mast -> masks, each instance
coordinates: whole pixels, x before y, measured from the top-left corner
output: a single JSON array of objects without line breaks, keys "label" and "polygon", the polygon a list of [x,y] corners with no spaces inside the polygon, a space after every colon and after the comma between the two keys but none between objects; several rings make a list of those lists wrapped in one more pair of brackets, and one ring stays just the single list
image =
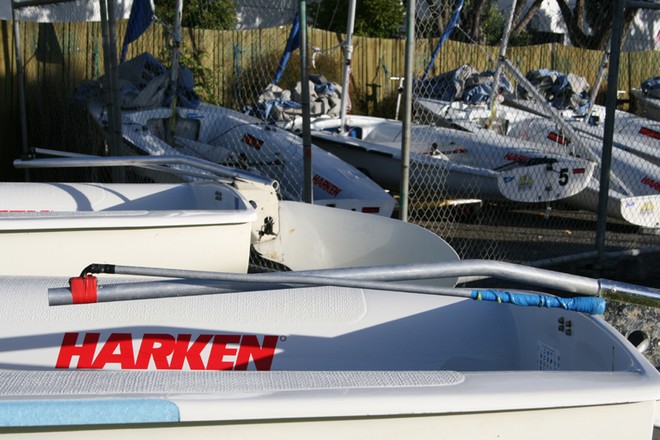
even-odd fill
[{"label": "mast", "polygon": [[511,8],[511,12],[507,18],[501,44],[499,51],[499,57],[494,76],[490,98],[490,111],[489,126],[492,126],[496,115],[496,102],[499,86],[499,80],[503,70],[504,62],[506,59],[506,51],[508,44],[509,36],[512,28],[513,16],[516,5],[516,0],[512,0],[510,7]]},{"label": "mast", "polygon": [[[598,161],[599,159],[591,150],[584,146],[580,138],[570,124],[551,106],[546,103],[545,99],[531,83],[506,56],[506,51],[508,44],[509,35],[511,30],[514,12],[517,0],[513,0],[505,28],[499,52],[499,57],[494,78],[490,98],[490,108],[489,125],[492,125],[496,116],[496,100],[500,77],[504,67],[517,79],[519,86],[522,86],[534,99],[541,107],[542,112],[559,126],[563,132],[572,138],[576,146],[581,148],[580,154],[591,160]],[[574,145],[572,153],[577,153]]]},{"label": "mast", "polygon": [[593,111],[594,105],[607,69],[608,68],[610,52],[611,48],[611,36],[607,48],[604,52],[599,69],[597,77],[591,92],[589,101],[588,108],[583,118],[584,123],[589,123],[590,118]]},{"label": "mast", "polygon": [[307,24],[306,1],[300,0],[300,31],[299,35],[300,55],[301,81],[303,121],[303,133],[302,137],[303,143],[303,178],[304,186],[303,190],[304,200],[307,203],[313,203],[312,154],[310,97],[308,68],[307,61],[308,57],[307,52]]},{"label": "mast", "polygon": [[343,133],[346,117],[346,111],[348,103],[350,74],[351,74],[351,61],[353,49],[352,42],[352,35],[354,31],[356,0],[350,0],[349,5],[347,28],[347,37],[344,46],[344,67],[342,87],[342,93],[340,105],[340,122],[339,132]]},{"label": "mast", "polygon": [[623,31],[624,14],[626,6],[625,0],[614,0],[613,5],[613,22],[609,46],[610,56],[609,60],[610,64],[608,71],[608,86],[606,96],[606,112],[603,137],[603,147],[601,161],[601,172],[599,186],[596,232],[596,245],[599,267],[604,262],[605,248],[605,240],[609,194],[610,173],[611,169],[615,115],[617,100],[617,88],[621,46]]},{"label": "mast", "polygon": [[406,29],[405,62],[404,87],[403,94],[404,99],[402,129],[401,152],[400,196],[399,205],[400,212],[399,217],[401,221],[408,221],[410,154],[412,115],[412,105],[414,52],[415,40],[414,30],[415,20],[415,0],[408,0],[406,14]]},{"label": "mast", "polygon": [[176,127],[177,86],[179,66],[179,57],[180,45],[182,40],[181,31],[183,0],[176,0],[176,10],[174,19],[172,55],[170,74],[170,82],[169,89],[172,97],[171,106],[172,111],[166,136],[168,144],[173,145]]}]

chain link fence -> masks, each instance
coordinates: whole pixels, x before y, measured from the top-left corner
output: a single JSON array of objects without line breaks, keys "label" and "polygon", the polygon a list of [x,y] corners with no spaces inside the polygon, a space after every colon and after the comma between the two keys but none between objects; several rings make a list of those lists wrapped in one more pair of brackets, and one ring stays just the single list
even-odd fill
[{"label": "chain link fence", "polygon": [[[463,209],[424,209],[415,211],[414,218],[421,224],[449,237],[463,256],[518,260],[526,262],[588,252],[594,242],[603,146],[609,32],[595,32],[612,23],[611,3],[598,10],[588,9],[591,35],[565,25],[568,12],[537,2],[517,2],[481,15],[473,2],[426,2],[417,19],[416,36],[424,41],[436,42],[447,36],[454,17],[457,23],[451,30],[451,40],[416,53],[415,71],[418,77],[413,100],[415,122],[468,131],[473,137],[444,146],[446,157],[497,172],[521,193],[529,193],[530,197],[522,202],[501,197],[488,200],[481,197],[474,179],[465,179],[465,192],[483,202],[466,217]],[[657,192],[653,187],[659,173],[657,156],[648,149],[658,141],[653,136],[659,122],[633,116],[629,84],[654,74],[648,63],[633,61],[643,53],[650,60],[657,60],[652,41],[659,28],[654,15],[640,14],[645,17],[630,20],[623,72],[616,90],[621,90],[615,121],[615,137],[610,181],[608,245],[614,247],[657,246],[657,238],[648,234],[658,227]],[[425,198],[437,201],[453,197],[431,188]],[[491,146],[487,154],[476,156],[480,143]],[[430,134],[413,142],[430,143]],[[627,237],[625,244],[615,238],[618,232]],[[439,30],[438,21],[450,24]],[[497,90],[491,87],[497,75]],[[508,174],[518,167],[520,174]],[[534,192],[536,182],[542,186]]]},{"label": "chain link fence", "polygon": [[[521,2],[499,5],[486,1],[425,0],[417,2],[413,85],[409,220],[437,233],[453,245],[461,257],[530,262],[594,251],[606,95],[609,25],[612,21],[610,5],[585,10],[585,26],[566,26],[571,10],[554,9],[545,2]],[[182,29],[174,28],[174,2],[155,1],[155,22],[148,18],[146,30],[130,42],[115,85],[105,82],[104,31],[99,22],[20,22],[19,39],[25,78],[28,147],[49,148],[85,154],[189,154],[278,179],[284,198],[303,200],[304,156],[300,138],[286,130],[298,131],[304,90],[300,82],[300,51],[295,45],[294,27],[301,2],[293,0],[212,1],[192,0],[183,3]],[[629,11],[617,88],[619,100],[615,121],[606,245],[609,250],[654,249],[660,244],[656,231],[660,223],[659,122],[652,119],[652,83],[641,84],[657,75],[660,52],[655,50],[660,29],[657,11]],[[356,116],[401,119],[404,106],[402,91],[405,57],[404,14],[385,37],[356,35],[365,29],[361,23],[352,40],[350,74],[345,92],[346,1],[307,2],[307,48],[313,118],[324,114],[339,117],[343,98],[349,97],[346,125],[334,127],[351,135],[356,143],[377,139],[392,146],[400,142],[401,125],[368,133]],[[332,173],[344,166],[341,162],[325,162],[313,171],[315,201],[341,207],[335,196],[367,178],[356,171]],[[398,197],[397,175],[388,184],[378,176],[380,150],[369,164],[354,166],[389,192],[369,186],[368,202],[348,209],[370,208],[377,203],[385,213]],[[3,23],[3,94],[14,109],[18,108],[14,40],[7,21]],[[32,179],[114,179],[151,180],[163,177],[99,172],[65,176],[51,172],[33,174]],[[113,124],[106,91],[114,89],[122,99],[122,141],[115,145],[107,138]],[[117,57],[121,54],[126,31],[132,25],[122,17],[111,21]],[[177,92],[173,95],[170,66],[178,64]],[[3,151],[4,162],[21,153]],[[161,76],[168,79],[158,84],[144,82]],[[368,7],[358,6],[357,21]],[[339,180],[352,173],[360,174],[359,178]],[[12,145],[21,145],[14,132]],[[4,175],[21,178],[8,169]],[[321,149],[311,157],[322,158]]]}]

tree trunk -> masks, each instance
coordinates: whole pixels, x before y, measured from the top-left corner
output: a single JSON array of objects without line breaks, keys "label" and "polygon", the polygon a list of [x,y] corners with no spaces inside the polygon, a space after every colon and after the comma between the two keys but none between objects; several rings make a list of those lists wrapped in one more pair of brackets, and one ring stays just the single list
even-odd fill
[{"label": "tree trunk", "polygon": [[[557,0],[563,19],[567,26],[569,36],[573,45],[577,47],[596,50],[605,50],[609,41],[612,23],[612,2],[602,2],[598,0],[577,0],[575,9],[571,10],[565,0]],[[598,21],[598,23],[592,23],[591,35],[586,34],[583,30],[589,26],[585,19],[585,13],[586,1],[596,2],[595,4],[601,7],[603,19]],[[626,34],[639,8],[630,8],[625,10],[624,29],[624,35]]]},{"label": "tree trunk", "polygon": [[481,22],[482,18],[487,11],[490,5],[490,0],[483,0],[478,2],[477,3],[477,7],[475,8],[472,26],[470,30],[471,37],[477,42],[481,42]]},{"label": "tree trunk", "polygon": [[544,0],[535,0],[522,18],[520,18],[522,11],[522,7],[518,9],[518,5],[523,3],[522,2],[518,3],[516,9],[516,14],[514,17],[513,33],[519,33],[524,31],[529,23],[533,17],[539,10]]}]

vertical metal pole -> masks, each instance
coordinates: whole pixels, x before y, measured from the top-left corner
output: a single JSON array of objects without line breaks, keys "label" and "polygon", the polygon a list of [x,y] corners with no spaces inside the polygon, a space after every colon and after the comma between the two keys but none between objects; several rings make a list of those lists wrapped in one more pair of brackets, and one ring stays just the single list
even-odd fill
[{"label": "vertical metal pole", "polygon": [[407,221],[408,217],[409,172],[410,164],[410,151],[412,112],[412,91],[414,59],[414,53],[415,37],[414,33],[415,23],[415,0],[408,0],[407,4],[406,19],[405,69],[404,85],[403,96],[404,100],[403,111],[403,127],[401,151],[401,164],[400,197],[399,202],[400,213],[399,218],[403,221]]},{"label": "vertical metal pole", "polygon": [[584,123],[588,123],[593,111],[595,105],[595,101],[599,92],[603,80],[608,66],[610,54],[611,40],[611,36],[606,49],[603,54],[596,79],[594,83],[592,91],[590,97],[588,108],[583,118]]},{"label": "vertical metal pole", "polygon": [[[114,154],[118,154],[122,142],[121,129],[121,119],[118,96],[118,91],[116,79],[116,67],[117,63],[116,50],[116,40],[114,34],[114,26],[110,23],[114,18],[114,7],[110,6],[106,0],[99,0],[101,20],[105,74],[106,100],[107,113],[109,127],[108,140],[109,151],[105,153]],[[111,10],[113,11],[113,15],[109,16]],[[107,0],[112,3],[115,0]]]},{"label": "vertical metal pole", "polygon": [[[27,115],[26,112],[25,88],[24,75],[24,69],[21,52],[19,23],[16,18],[14,1],[12,0],[12,12],[13,32],[14,36],[17,79],[17,93],[19,110],[19,114],[21,134],[21,146],[23,155],[28,153]],[[26,181],[30,181],[30,175],[29,170],[25,169],[24,172],[24,177]]]},{"label": "vertical metal pole", "polygon": [[606,111],[601,165],[600,186],[598,203],[596,233],[596,247],[599,263],[603,263],[605,256],[605,238],[609,190],[609,179],[611,166],[615,112],[617,104],[618,72],[619,68],[625,4],[624,0],[615,0],[613,4],[613,23],[610,44],[610,56],[608,74],[608,84],[606,96]]},{"label": "vertical metal pole", "polygon": [[[306,4],[305,0],[300,0],[300,12],[299,16],[300,22],[300,59],[303,120],[303,141],[304,191],[304,201],[308,203],[313,203],[312,159],[311,125],[310,97],[308,68],[307,33],[307,19]],[[345,94],[342,92],[342,101]]]},{"label": "vertical metal pole", "polygon": [[496,101],[499,85],[499,79],[501,75],[506,57],[506,51],[512,26],[513,17],[516,5],[516,0],[512,0],[510,6],[511,10],[506,23],[499,51],[498,61],[494,76],[492,88],[490,96],[490,113],[489,126],[492,126],[496,115]]},{"label": "vertical metal pole", "polygon": [[176,6],[172,39],[172,52],[170,74],[169,92],[172,96],[172,100],[170,106],[172,113],[167,127],[166,140],[169,144],[174,145],[174,138],[176,130],[176,117],[177,95],[177,87],[179,68],[180,47],[182,39],[181,31],[183,0],[176,0]]},{"label": "vertical metal pole", "polygon": [[350,0],[349,5],[347,28],[347,38],[344,47],[344,68],[342,86],[342,94],[340,104],[340,120],[339,133],[343,132],[346,118],[346,114],[348,103],[351,68],[351,62],[353,49],[352,42],[352,37],[354,30],[356,0]]},{"label": "vertical metal pole", "polygon": [[111,115],[114,106],[112,94],[111,95],[112,85],[111,78],[112,72],[110,68],[108,21],[107,5],[106,0],[99,0],[99,5],[101,20],[102,43],[104,66],[104,84],[103,82],[105,105],[107,111],[108,129],[106,147],[104,154],[107,155],[114,149],[114,134],[113,119]]},{"label": "vertical metal pole", "polygon": [[[116,17],[115,8],[115,0],[107,0],[106,6],[106,17],[108,41],[108,53],[107,57],[108,63],[106,67],[110,82],[111,104],[109,117],[112,122],[110,126],[111,131],[112,147],[111,155],[121,154],[121,147],[123,142],[121,118],[121,111],[119,101],[119,88],[117,76],[118,64],[116,35],[114,22]],[[113,180],[117,182],[125,182],[126,178],[125,169],[119,168],[113,171]],[[101,0],[102,8],[101,6],[102,13],[105,0]]]}]

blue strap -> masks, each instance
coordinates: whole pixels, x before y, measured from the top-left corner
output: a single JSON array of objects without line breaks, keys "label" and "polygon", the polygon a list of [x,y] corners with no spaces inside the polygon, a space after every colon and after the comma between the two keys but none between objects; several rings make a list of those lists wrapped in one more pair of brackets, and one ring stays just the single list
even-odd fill
[{"label": "blue strap", "polygon": [[489,290],[473,290],[470,298],[481,301],[495,301],[499,303],[508,303],[523,306],[531,306],[553,308],[558,308],[590,314],[603,314],[605,310],[606,304],[604,298],[594,297],[584,297],[562,298],[553,296],[536,294],[510,293],[512,292]]}]

